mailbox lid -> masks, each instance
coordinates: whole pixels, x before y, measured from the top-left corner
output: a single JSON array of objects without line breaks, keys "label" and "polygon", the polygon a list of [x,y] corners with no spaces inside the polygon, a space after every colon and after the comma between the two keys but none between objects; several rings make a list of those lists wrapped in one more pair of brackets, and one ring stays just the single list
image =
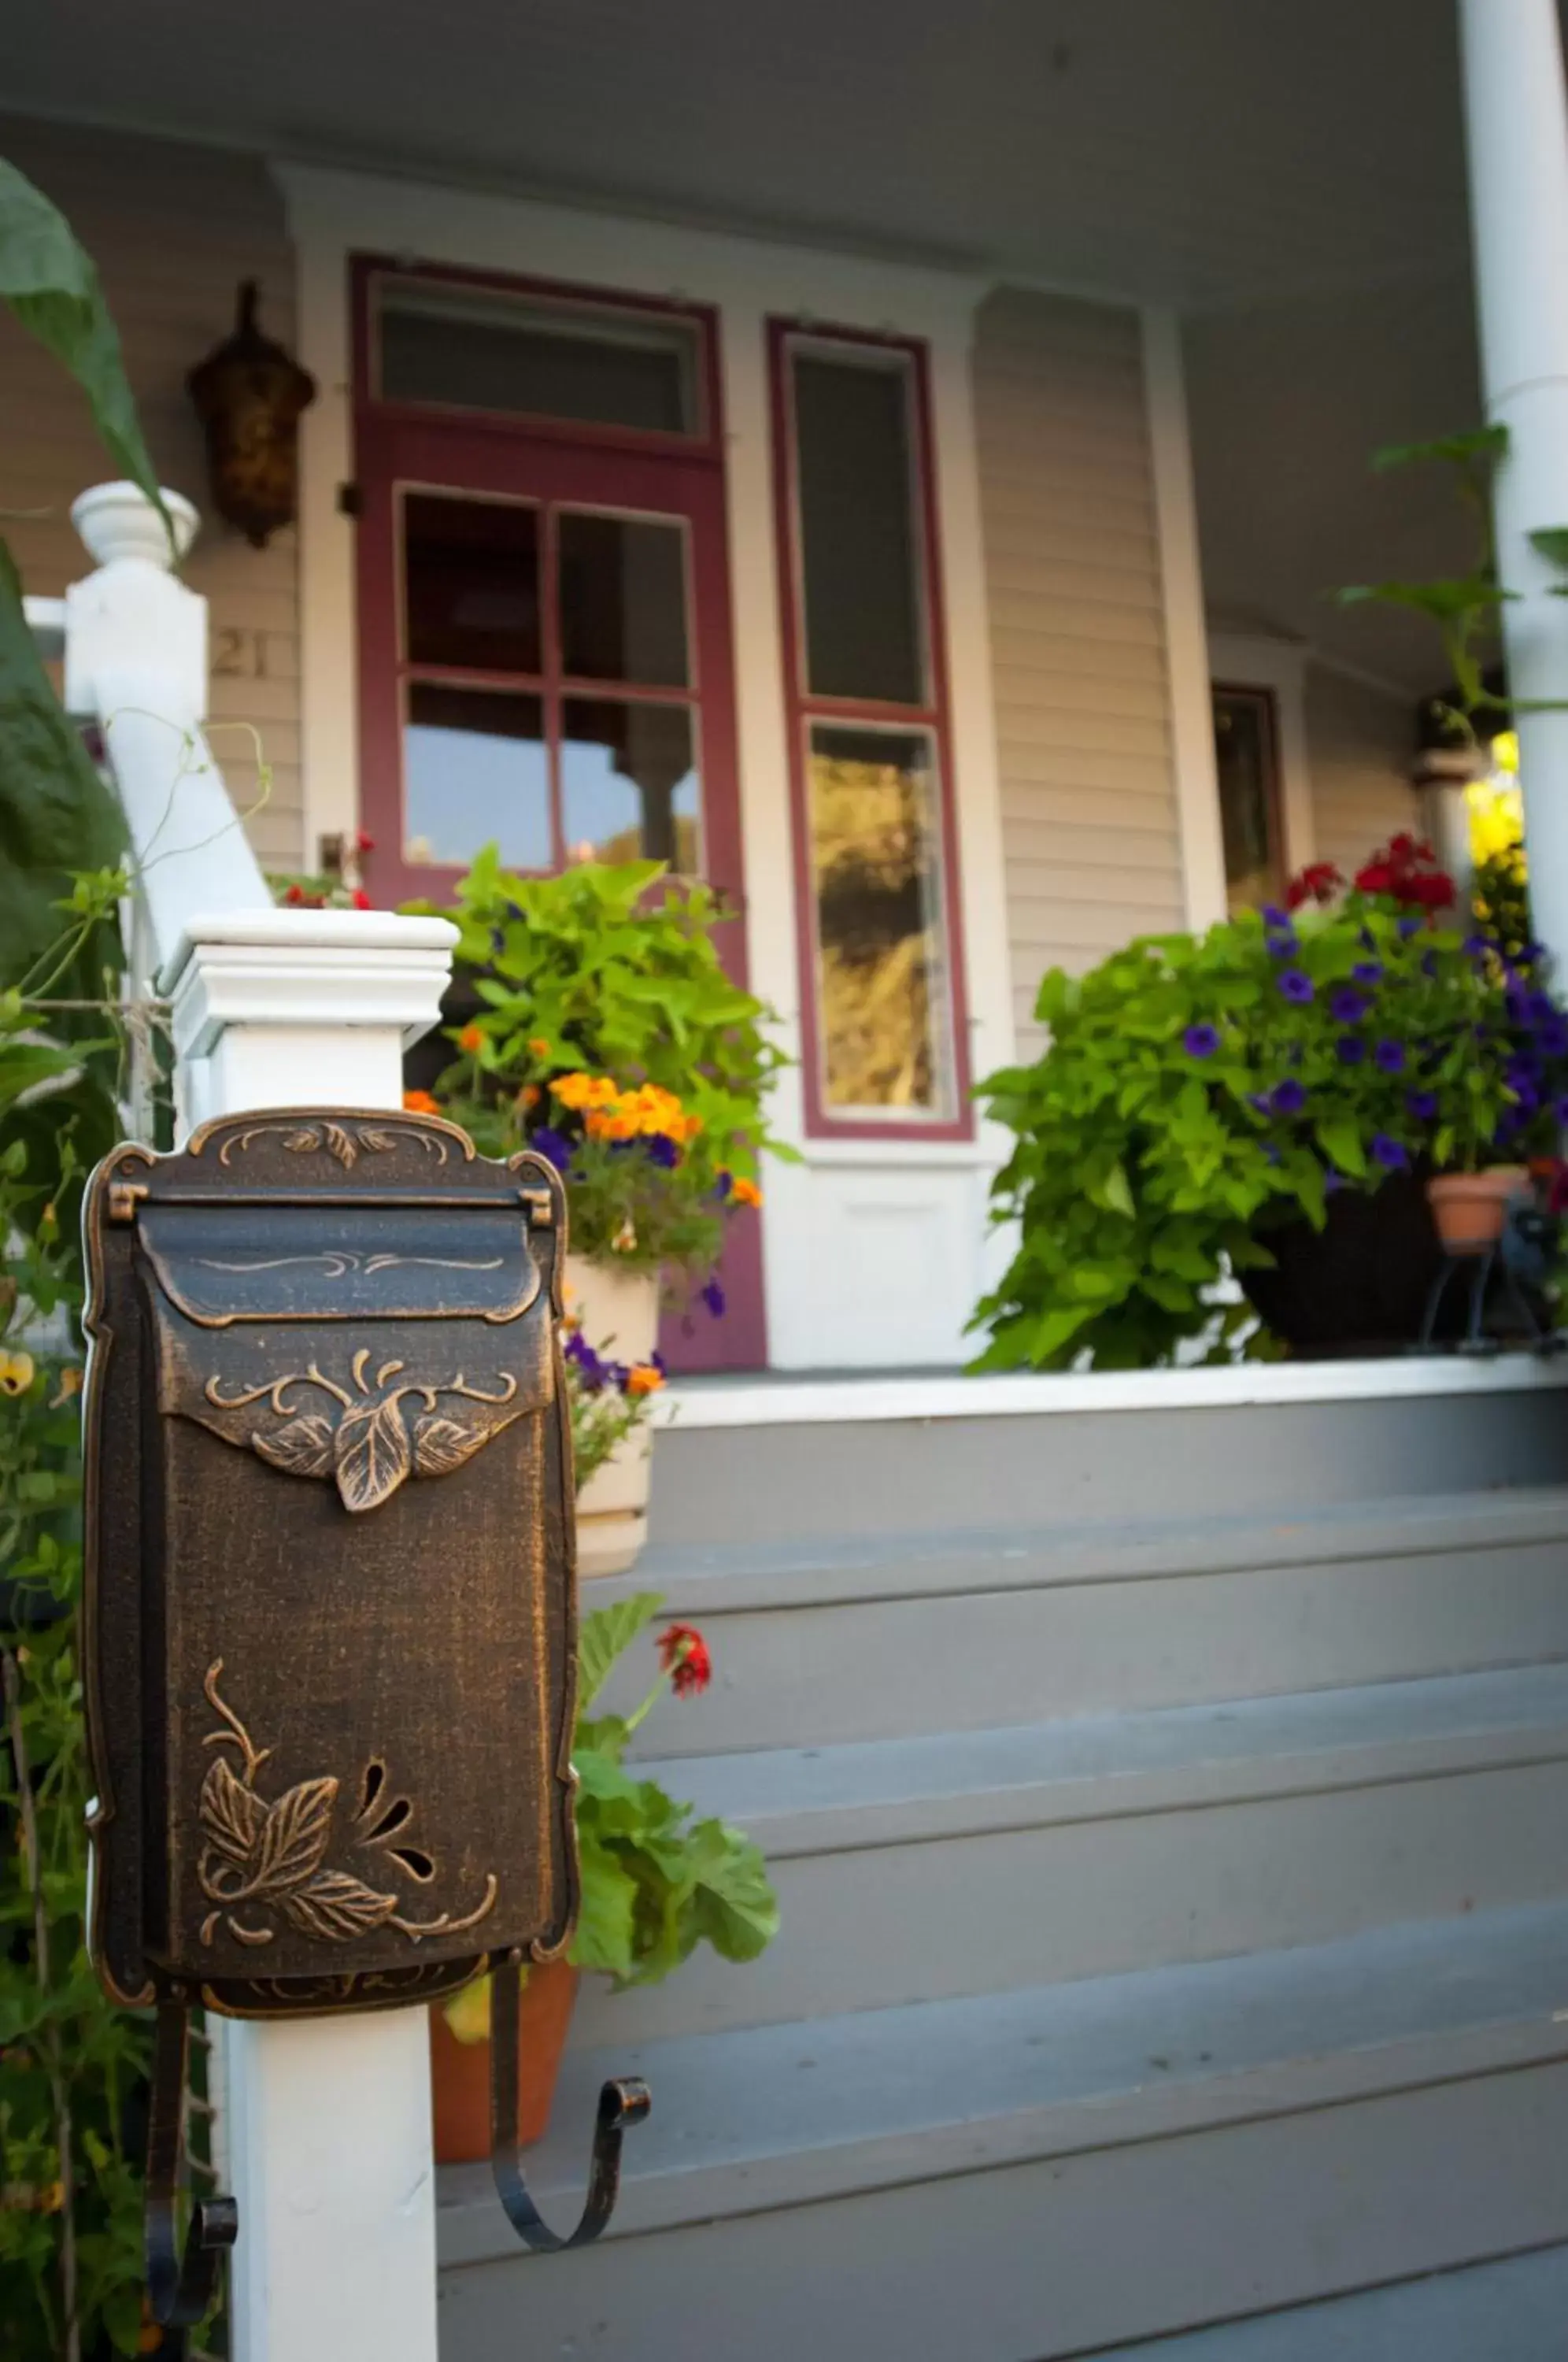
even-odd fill
[{"label": "mailbox lid", "polygon": [[223,1328],[242,1322],[480,1319],[509,1323],[528,1309],[540,1291],[541,1278],[518,1208],[458,1199],[442,1204],[388,1204],[340,1197],[289,1202],[260,1198],[146,1204],[138,1221],[140,1242],[162,1294],[183,1317],[202,1327]]}]

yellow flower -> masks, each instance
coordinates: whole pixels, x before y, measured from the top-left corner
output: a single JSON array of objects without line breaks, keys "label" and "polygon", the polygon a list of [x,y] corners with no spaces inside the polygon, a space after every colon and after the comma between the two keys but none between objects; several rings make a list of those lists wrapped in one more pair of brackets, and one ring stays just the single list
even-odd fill
[{"label": "yellow flower", "polygon": [[758,1208],[762,1205],[762,1193],[755,1182],[744,1176],[737,1176],[733,1182],[731,1193],[735,1203],[743,1207]]},{"label": "yellow flower", "polygon": [[452,2034],[460,2044],[470,2046],[489,2039],[491,2029],[491,1990],[489,1978],[476,1979],[443,2005],[443,2014]]},{"label": "yellow flower", "polygon": [[32,1383],[35,1374],[35,1365],[31,1355],[25,1352],[0,1353],[0,1394],[14,1397],[26,1392]]},{"label": "yellow flower", "polygon": [[80,1393],[83,1382],[83,1372],[78,1366],[67,1365],[60,1370],[58,1390],[49,1405],[50,1408],[59,1407]]},{"label": "yellow flower", "polygon": [[625,1383],[625,1393],[634,1397],[645,1396],[661,1388],[665,1383],[664,1374],[653,1364],[635,1364],[629,1369]]}]

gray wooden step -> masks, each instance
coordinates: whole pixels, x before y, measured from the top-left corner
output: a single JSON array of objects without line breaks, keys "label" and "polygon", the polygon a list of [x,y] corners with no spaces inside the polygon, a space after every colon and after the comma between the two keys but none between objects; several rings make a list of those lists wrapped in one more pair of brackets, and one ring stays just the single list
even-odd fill
[{"label": "gray wooden step", "polygon": [[[1016,1524],[737,1546],[657,1546],[631,1576],[586,1587],[588,1606],[648,1588],[664,1594],[671,1614],[702,1626],[713,1650],[716,1680],[699,1705],[655,1715],[645,1733],[649,1755],[872,1739],[1408,1678],[1568,1657],[1568,1486],[1304,1507],[1253,1515],[1031,1527]],[[609,1695],[629,1705],[647,1673],[642,1651]]]},{"label": "gray wooden step", "polygon": [[[873,1377],[839,1385],[825,1399],[784,1381],[682,1380],[655,1443],[652,1531],[662,1546],[703,1546],[980,1527],[997,1517],[1011,1524],[1208,1515],[1218,1503],[1235,1512],[1269,1513],[1282,1501],[1309,1498],[1324,1504],[1568,1481],[1568,1433],[1562,1370],[1513,1355],[1482,1372],[1461,1362],[1362,1365],[1360,1372],[1289,1374],[1305,1398],[1260,1402],[1194,1400],[1246,1381],[1246,1373],[1139,1373],[1135,1381],[976,1379],[929,1387]],[[921,1407],[929,1399],[974,1410],[931,1418]],[[1311,1388],[1346,1385],[1354,1392],[1312,1399]],[[703,1424],[738,1411],[757,1424]]]},{"label": "gray wooden step", "polygon": [[919,1739],[662,1762],[656,1768],[673,1793],[747,1827],[767,1852],[780,1901],[782,1930],[761,1960],[738,1968],[703,1949],[665,1985],[624,1997],[593,1996],[584,2009],[589,2039],[605,2038],[617,2022],[647,2039],[1017,1987],[1338,1937],[1381,1923],[1533,1903],[1562,1892],[1568,1861],[1568,1667],[1557,1666]]},{"label": "gray wooden step", "polygon": [[1096,2362],[1561,2362],[1568,2348],[1568,2246],[1555,2246],[1191,2334],[1099,2351]]},{"label": "gray wooden step", "polygon": [[1559,2129],[1568,2093],[1568,1907],[1555,1905],[1373,1931],[1331,1944],[762,2029],[573,2051],[534,2177],[548,2208],[571,2214],[598,2080],[605,2071],[646,2073],[656,2090],[654,2117],[629,2143],[623,2207],[600,2249],[544,2262],[518,2255],[480,2166],[443,2171],[438,2200],[445,2355],[453,2362],[513,2362],[525,2331],[534,2351],[616,2362],[688,2362],[694,2350],[764,2362],[865,2362],[869,2354],[928,2362],[1043,2362],[1496,2253],[1507,2246],[1568,2239],[1568,2157]]}]

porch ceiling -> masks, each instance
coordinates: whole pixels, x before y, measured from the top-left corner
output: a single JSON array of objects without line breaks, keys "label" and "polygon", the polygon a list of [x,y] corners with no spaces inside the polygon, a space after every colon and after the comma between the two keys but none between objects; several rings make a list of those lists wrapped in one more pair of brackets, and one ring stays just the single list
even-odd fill
[{"label": "porch ceiling", "polygon": [[1452,270],[1465,247],[1452,0],[272,0],[260,15],[185,0],[9,0],[5,105],[325,160],[558,193],[962,261],[1082,288],[1194,306],[1312,293]]}]

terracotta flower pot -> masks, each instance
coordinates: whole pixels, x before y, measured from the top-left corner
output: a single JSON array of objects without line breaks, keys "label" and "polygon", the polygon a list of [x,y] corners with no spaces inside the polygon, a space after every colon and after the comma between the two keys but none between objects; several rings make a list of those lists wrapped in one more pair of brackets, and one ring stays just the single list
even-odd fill
[{"label": "terracotta flower pot", "polygon": [[1522,1165],[1496,1165],[1477,1173],[1439,1175],[1427,1183],[1428,1195],[1438,1232],[1445,1249],[1452,1254],[1481,1253],[1501,1236],[1510,1199],[1529,1190],[1529,1175]]},{"label": "terracotta flower pot", "polygon": [[[518,2138],[525,2146],[542,2138],[548,2126],[555,2090],[576,1999],[579,1971],[563,1960],[531,1968],[524,1983],[519,2003],[520,2048]],[[435,2152],[437,2163],[461,2163],[489,2158],[491,2042],[459,2043],[437,2003],[429,2010]]]}]

